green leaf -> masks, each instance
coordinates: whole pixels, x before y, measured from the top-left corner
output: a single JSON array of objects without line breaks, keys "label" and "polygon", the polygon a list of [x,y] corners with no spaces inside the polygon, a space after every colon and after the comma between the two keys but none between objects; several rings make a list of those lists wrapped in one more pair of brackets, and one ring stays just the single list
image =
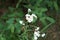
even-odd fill
[{"label": "green leaf", "polygon": [[18,8],[20,3],[22,0],[19,0],[17,4],[16,3],[16,8]]},{"label": "green leaf", "polygon": [[16,32],[18,33],[22,32],[21,31],[22,26],[18,23],[15,24]]},{"label": "green leaf", "polygon": [[55,20],[53,18],[49,17],[47,17],[47,20],[52,23],[55,23]]},{"label": "green leaf", "polygon": [[11,33],[14,33],[14,29],[15,29],[14,25],[11,25],[11,29],[10,27],[11,31]]},{"label": "green leaf", "polygon": [[7,14],[8,15],[6,11],[2,16],[1,18],[3,19],[7,19],[8,18]]},{"label": "green leaf", "polygon": [[9,19],[11,16],[11,18],[16,16],[16,14],[14,13],[12,13],[8,15]]},{"label": "green leaf", "polygon": [[53,2],[51,1],[47,1],[48,7],[52,7],[53,6]]},{"label": "green leaf", "polygon": [[7,27],[6,28],[6,23],[3,23],[1,20],[0,23],[0,30],[2,31],[6,29]]},{"label": "green leaf", "polygon": [[14,24],[10,24],[8,27],[8,29],[12,32],[10,33],[14,33],[14,28],[15,28]]},{"label": "green leaf", "polygon": [[6,40],[6,38],[2,36],[4,35],[2,34],[0,34],[0,40]]},{"label": "green leaf", "polygon": [[15,30],[14,26],[12,27],[11,28],[11,33],[14,33],[14,28]]},{"label": "green leaf", "polygon": [[42,29],[41,30],[40,32],[46,32],[47,30],[50,26],[51,25],[53,24],[51,23],[47,25]]},{"label": "green leaf", "polygon": [[54,7],[57,12],[59,8],[58,9],[58,5],[57,2],[52,2],[54,3]]},{"label": "green leaf", "polygon": [[34,17],[32,23],[35,23],[37,20],[38,19]]},{"label": "green leaf", "polygon": [[0,31],[3,27],[2,23],[1,22],[0,25]]},{"label": "green leaf", "polygon": [[14,23],[15,18],[14,20],[14,18],[11,18],[7,20],[6,23],[10,24]]},{"label": "green leaf", "polygon": [[36,1],[36,2],[35,6],[39,6],[43,0],[40,0]]},{"label": "green leaf", "polygon": [[20,17],[24,17],[24,13],[21,11],[17,11],[16,14],[16,16]]},{"label": "green leaf", "polygon": [[40,20],[43,26],[46,26],[47,25],[46,18],[47,17],[44,17],[40,18]]},{"label": "green leaf", "polygon": [[41,7],[40,12],[46,12],[47,10],[47,8],[42,8]]},{"label": "green leaf", "polygon": [[45,32],[54,22],[55,24],[55,20],[54,19],[50,17],[46,17],[46,21],[47,19],[50,23],[45,26],[41,31],[41,32]]},{"label": "green leaf", "polygon": [[9,11],[12,12],[14,11],[14,8],[12,7],[8,7]]}]

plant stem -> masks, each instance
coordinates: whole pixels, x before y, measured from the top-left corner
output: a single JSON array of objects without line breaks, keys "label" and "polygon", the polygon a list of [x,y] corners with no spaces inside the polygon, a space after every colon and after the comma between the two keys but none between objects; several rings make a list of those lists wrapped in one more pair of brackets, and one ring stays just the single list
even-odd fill
[{"label": "plant stem", "polygon": [[16,8],[18,8],[20,3],[22,0],[19,0],[17,4],[16,3]]},{"label": "plant stem", "polygon": [[45,27],[41,30],[41,32],[45,32],[45,30],[53,23],[51,23]]}]

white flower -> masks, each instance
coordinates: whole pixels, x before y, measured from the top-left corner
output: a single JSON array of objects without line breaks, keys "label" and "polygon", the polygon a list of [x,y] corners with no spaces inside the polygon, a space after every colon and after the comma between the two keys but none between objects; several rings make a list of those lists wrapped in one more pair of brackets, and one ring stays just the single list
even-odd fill
[{"label": "white flower", "polygon": [[30,15],[36,18],[38,17],[34,14]]},{"label": "white flower", "polygon": [[40,37],[40,32],[39,31],[35,31],[34,34],[34,40],[35,40],[39,39],[37,38]]},{"label": "white flower", "polygon": [[39,39],[37,38],[40,37],[40,31],[38,31],[39,29],[39,27],[37,27],[34,32],[34,40],[35,40]]},{"label": "white flower", "polygon": [[28,8],[28,13],[32,11],[30,10],[32,9]]},{"label": "white flower", "polygon": [[37,40],[39,38],[36,36],[34,36],[34,40]]},{"label": "white flower", "polygon": [[20,20],[19,23],[23,25],[25,25],[25,23],[24,22]]},{"label": "white flower", "polygon": [[35,36],[39,37],[40,36],[40,32],[39,31],[35,31],[34,34]]},{"label": "white flower", "polygon": [[26,16],[26,20],[30,23],[33,21],[33,17],[29,14],[24,15]]},{"label": "white flower", "polygon": [[44,33],[40,36],[44,37],[45,35],[45,33]]},{"label": "white flower", "polygon": [[39,27],[38,27],[34,30],[39,30]]},{"label": "white flower", "polygon": [[24,15],[26,16],[26,20],[30,23],[34,20],[34,16],[36,18],[38,17],[34,14],[31,15],[29,14]]}]

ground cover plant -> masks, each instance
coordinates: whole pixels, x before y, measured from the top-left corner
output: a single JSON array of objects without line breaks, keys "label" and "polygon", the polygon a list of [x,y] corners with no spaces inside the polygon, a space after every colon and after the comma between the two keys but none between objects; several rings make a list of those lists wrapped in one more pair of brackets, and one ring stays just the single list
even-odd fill
[{"label": "ground cover plant", "polygon": [[[59,7],[58,6],[57,0],[38,0],[38,1],[37,0],[18,0],[15,7],[11,7],[9,6],[7,9],[8,11],[4,12],[4,14],[0,17],[0,40],[40,40],[40,38],[45,38],[46,35],[46,32],[49,28],[52,28],[52,27],[50,27],[51,25],[55,24],[56,21],[57,20],[47,15],[48,10],[50,13],[53,13],[54,10],[57,13],[59,12]],[[41,25],[38,25],[39,23],[41,23]],[[23,10],[24,9],[24,11]],[[23,7],[23,8],[22,8]],[[25,8],[25,9],[24,8]],[[25,10],[26,10],[26,11]],[[25,11],[25,12],[24,12]]]}]

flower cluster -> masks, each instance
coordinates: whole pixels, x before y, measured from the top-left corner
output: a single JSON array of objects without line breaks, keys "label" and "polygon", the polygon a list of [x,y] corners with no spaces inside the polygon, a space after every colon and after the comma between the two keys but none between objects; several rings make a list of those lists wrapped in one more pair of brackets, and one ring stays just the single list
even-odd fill
[{"label": "flower cluster", "polygon": [[30,16],[29,12],[30,14],[31,10],[32,9],[28,9],[28,14],[27,14],[25,15],[26,17],[27,22],[29,22],[29,23],[33,22],[34,18],[37,19],[37,16],[35,14],[31,14]]},{"label": "flower cluster", "polygon": [[39,27],[37,27],[34,32],[34,40],[35,40],[39,39],[37,38],[40,37]]},{"label": "flower cluster", "polygon": [[28,21],[29,23],[33,22],[34,18],[38,19],[36,18],[38,17],[34,14],[29,15],[31,14],[29,14],[24,15],[26,16],[27,23]]},{"label": "flower cluster", "polygon": [[[31,12],[31,9],[28,9],[28,13],[25,15],[27,22],[31,23],[32,21],[33,23],[34,18],[37,19],[37,16],[35,14],[31,14],[30,16],[29,12]],[[19,22],[21,25],[25,25],[25,23],[21,20]]]},{"label": "flower cluster", "polygon": [[38,40],[38,37],[41,37],[39,36],[44,37],[45,35],[45,33],[41,34],[40,35],[39,27],[37,27],[34,32],[34,40]]},{"label": "flower cluster", "polygon": [[[28,23],[30,23],[34,21],[36,18],[37,20],[37,16],[34,14],[29,14],[30,11],[31,13],[31,9],[28,9],[28,12],[25,16]],[[40,28],[41,27],[37,27],[34,32],[34,40],[35,40],[39,39],[37,38],[41,36],[42,37],[46,36],[45,35],[45,33],[41,34],[39,30]],[[19,22],[21,25],[25,25],[24,21],[20,20]],[[34,20],[34,18],[35,18],[35,19]]]}]

